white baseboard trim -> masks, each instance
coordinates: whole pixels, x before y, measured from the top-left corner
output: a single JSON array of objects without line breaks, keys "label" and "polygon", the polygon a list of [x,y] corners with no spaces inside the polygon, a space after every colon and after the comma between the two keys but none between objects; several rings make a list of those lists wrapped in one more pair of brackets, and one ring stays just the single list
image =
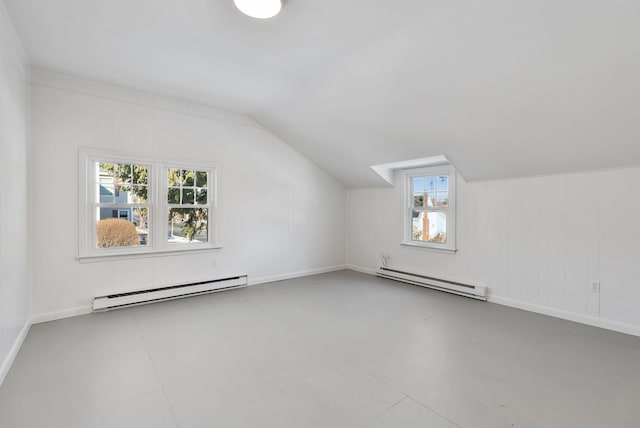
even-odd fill
[{"label": "white baseboard trim", "polygon": [[360,266],[347,264],[347,269],[367,274],[374,275],[375,275],[375,269],[368,268]]},{"label": "white baseboard trim", "polygon": [[1,386],[13,363],[26,337],[31,326],[30,320],[27,320],[25,324],[20,332],[18,336],[15,340],[8,354],[0,366],[0,386]]},{"label": "white baseboard trim", "polygon": [[563,319],[588,325],[636,336],[640,336],[640,326],[605,319],[571,312],[515,300],[497,296],[489,296],[488,301],[489,302],[537,313],[553,317]]},{"label": "white baseboard trim", "polygon": [[[640,326],[575,313],[497,296],[489,296],[489,302],[571,321],[640,337]],[[325,273],[343,270],[347,269],[375,276],[375,269],[349,264],[307,270],[284,274],[253,278],[249,277],[248,286],[274,282]],[[19,346],[14,350],[16,354],[31,324],[36,324],[91,313],[92,309],[90,305],[40,314],[32,316],[31,323],[25,325],[24,333],[16,342]],[[0,369],[0,380],[2,378],[9,356]],[[13,355],[11,362],[15,356]]]},{"label": "white baseboard trim", "polygon": [[[285,280],[290,279],[318,274],[331,272],[348,269],[346,265],[337,265],[328,267],[314,269],[290,273],[285,274],[261,277],[253,279],[249,277],[248,285],[254,285]],[[86,306],[83,306],[44,313],[38,314],[34,314],[31,319],[31,324],[37,324],[76,316],[88,314],[93,312],[91,304]]]},{"label": "white baseboard trim", "polygon": [[32,324],[37,324],[81,315],[92,313],[92,305],[88,305],[84,306],[66,309],[33,315],[31,320]]},{"label": "white baseboard trim", "polygon": [[338,265],[327,267],[307,270],[284,274],[276,275],[254,278],[249,277],[248,285],[250,286],[267,283],[275,282],[284,280],[297,278],[319,274],[333,272],[348,269],[347,265]]},{"label": "white baseboard trim", "polygon": [[[524,310],[566,320],[580,323],[592,326],[640,337],[640,326],[600,318],[571,312],[539,305],[497,296],[488,296],[488,302]],[[348,269],[367,274],[374,275],[376,270],[360,266],[351,265],[347,265]]]}]

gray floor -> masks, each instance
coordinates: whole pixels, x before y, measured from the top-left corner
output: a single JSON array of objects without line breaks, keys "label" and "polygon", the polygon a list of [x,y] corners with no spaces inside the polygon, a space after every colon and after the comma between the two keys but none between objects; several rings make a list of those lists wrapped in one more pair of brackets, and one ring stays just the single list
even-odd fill
[{"label": "gray floor", "polygon": [[0,392],[0,427],[7,428],[230,427],[512,427],[640,427],[640,339],[556,319],[345,271],[59,321],[33,326]]}]

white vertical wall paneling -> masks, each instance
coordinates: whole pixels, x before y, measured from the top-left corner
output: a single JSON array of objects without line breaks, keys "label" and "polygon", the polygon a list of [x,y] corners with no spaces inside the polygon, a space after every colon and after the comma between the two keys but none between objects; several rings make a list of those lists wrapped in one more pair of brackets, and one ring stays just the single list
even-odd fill
[{"label": "white vertical wall paneling", "polygon": [[371,263],[366,263],[365,260],[375,260],[375,257],[363,257],[358,253],[366,251],[372,247],[371,239],[373,235],[372,228],[370,222],[374,215],[366,215],[374,207],[364,201],[368,195],[373,196],[373,190],[357,189],[347,191],[348,196],[347,225],[347,237],[348,241],[347,248],[347,259],[357,264],[371,267]]},{"label": "white vertical wall paneling", "polygon": [[[32,88],[34,144],[34,155],[31,175],[33,182],[34,222],[37,233],[34,239],[34,312],[36,321],[85,311],[95,295],[208,279],[235,274],[248,274],[251,281],[344,267],[346,194],[343,186],[278,138],[251,120],[241,116],[147,94],[38,71],[34,75]],[[77,159],[79,146],[183,161],[207,159],[219,165],[219,213],[221,250],[177,255],[159,255],[152,258],[79,263],[75,258],[77,250]]]},{"label": "white vertical wall paneling", "polygon": [[601,174],[599,190],[600,198],[600,257],[601,263],[600,268],[601,282],[600,309],[601,317],[610,318],[615,317],[632,324],[640,324],[640,214],[640,200],[637,196],[640,188],[640,168],[609,171]]},{"label": "white vertical wall paneling", "polygon": [[[379,261],[378,255],[381,250],[390,253],[392,266],[460,280],[472,279],[475,283],[490,286],[490,298],[501,303],[640,335],[640,263],[640,221],[640,199],[634,197],[640,187],[640,167],[613,170],[471,183],[459,180],[458,252],[454,255],[402,247],[397,231],[404,221],[398,209],[394,211],[393,206],[401,206],[402,183],[391,189],[354,189],[348,191],[348,265],[370,272]],[[590,281],[601,281],[601,293],[590,292]]]},{"label": "white vertical wall paneling", "polygon": [[[78,265],[79,275],[78,284],[76,284],[76,294],[78,293],[77,289],[88,284],[96,293],[96,295],[103,295],[108,294],[112,289],[116,289],[119,291],[124,291],[117,289],[116,274],[113,262],[106,261],[102,263],[82,264]],[[47,308],[46,302],[42,302],[39,307],[43,307]],[[51,285],[47,284],[47,290],[51,289]],[[39,284],[39,286],[44,289],[43,284]]]},{"label": "white vertical wall paneling", "polygon": [[565,196],[567,203],[566,217],[564,221],[566,233],[565,262],[565,309],[570,312],[581,314],[587,314],[588,276],[588,236],[592,227],[595,232],[597,226],[589,221],[591,207],[589,203],[590,198],[588,186],[588,180],[589,174],[569,175],[565,176],[566,184],[566,191]]},{"label": "white vertical wall paneling", "polygon": [[538,206],[539,202],[538,195],[538,183],[536,178],[529,178],[508,181],[509,221],[507,225],[509,232],[509,258],[508,262],[509,270],[508,288],[509,298],[534,303],[538,303]]},{"label": "white vertical wall paneling", "polygon": [[483,206],[487,211],[487,222],[478,225],[487,240],[483,248],[479,248],[477,252],[486,251],[489,259],[487,266],[489,270],[488,281],[485,285],[489,286],[491,294],[499,296],[508,296],[509,288],[509,251],[510,231],[508,227],[509,217],[509,211],[508,184],[501,182],[487,182],[478,184],[484,191],[483,197],[485,202]]},{"label": "white vertical wall paneling", "polygon": [[114,102],[114,110],[113,125],[114,129],[113,150],[142,154],[153,152],[154,117],[154,113],[153,109],[147,106],[122,102]]},{"label": "white vertical wall paneling", "polygon": [[[600,219],[601,211],[600,207],[601,199],[601,193],[599,181],[600,174],[594,173],[589,173],[588,178],[587,190],[588,196],[588,212],[587,217],[589,222],[587,235],[588,249],[588,263],[587,276],[589,283],[589,288],[592,281],[600,281]],[[587,295],[587,315],[595,317],[600,317],[600,293],[589,291]]]},{"label": "white vertical wall paneling", "polygon": [[474,255],[472,264],[474,269],[473,274],[473,282],[481,285],[485,285],[489,283],[490,267],[491,256],[489,250],[490,244],[493,240],[490,228],[485,226],[489,223],[494,209],[491,205],[488,199],[490,193],[486,186],[479,186],[475,192],[473,204],[474,208],[473,223],[472,227],[475,245]]},{"label": "white vertical wall paneling", "polygon": [[[459,186],[458,184],[457,189],[458,199],[460,203],[456,203],[457,217],[456,246],[461,257],[457,258],[446,258],[449,260],[454,260],[457,267],[460,271],[461,278],[467,282],[473,282],[475,273],[475,266],[471,261],[475,259],[476,243],[474,229],[474,221],[476,214],[476,206],[475,201],[476,197],[469,186]],[[463,181],[462,177],[458,174],[456,182]],[[462,262],[467,260],[471,262]]]},{"label": "white vertical wall paneling", "polygon": [[[369,236],[370,246],[368,250],[372,254],[372,258],[381,263],[381,253],[390,254],[392,258],[396,257],[389,244],[388,238],[380,234],[380,230],[388,230],[396,240],[400,240],[404,232],[401,221],[390,222],[386,220],[395,217],[404,217],[404,209],[405,205],[403,201],[404,195],[393,194],[392,189],[382,188],[376,191],[371,197],[370,201],[366,200],[370,197],[364,194],[365,199],[363,202],[365,210],[362,214],[360,221],[366,220],[368,227],[366,232]],[[389,203],[390,197],[393,202]],[[395,180],[399,180],[398,176]],[[373,204],[371,207],[369,203]]]},{"label": "white vertical wall paneling", "polygon": [[538,229],[539,233],[538,253],[539,267],[539,304],[545,306],[558,309],[564,309],[565,298],[564,293],[565,269],[565,221],[566,215],[565,176],[552,176],[538,178],[540,203],[538,205],[539,225]]}]

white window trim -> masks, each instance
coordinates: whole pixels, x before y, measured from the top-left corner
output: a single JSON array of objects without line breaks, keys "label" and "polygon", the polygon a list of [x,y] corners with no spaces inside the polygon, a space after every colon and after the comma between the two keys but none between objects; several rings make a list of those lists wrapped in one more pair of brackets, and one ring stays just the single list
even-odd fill
[{"label": "white window trim", "polygon": [[[79,149],[79,158],[78,227],[78,248],[77,259],[81,261],[97,261],[149,257],[160,255],[218,249],[222,248],[219,237],[220,228],[218,211],[219,199],[219,165],[211,163],[180,161],[174,162],[155,158],[86,149]],[[95,223],[90,219],[94,217],[95,200],[94,161],[107,161],[121,163],[144,164],[150,165],[148,200],[150,221],[152,226],[149,245],[126,248],[100,249],[96,248]],[[168,232],[166,217],[168,211],[166,173],[168,168],[196,169],[209,172],[210,182],[208,186],[209,207],[208,241],[204,243],[193,243],[182,245],[168,243],[166,239]]]},{"label": "white window trim", "polygon": [[[456,219],[457,215],[456,208],[456,183],[457,173],[455,169],[452,165],[446,165],[444,166],[437,166],[402,170],[402,176],[404,184],[404,193],[402,217],[403,221],[403,234],[401,244],[405,246],[419,248],[452,254],[456,252]],[[446,229],[447,239],[447,243],[416,241],[412,239],[412,226],[413,196],[411,193],[411,181],[414,177],[429,176],[435,176],[437,175],[448,175],[449,197],[449,202],[447,212],[447,224]]]},{"label": "white window trim", "polygon": [[[160,181],[160,193],[163,197],[159,198],[161,202],[158,205],[158,209],[165,217],[161,217],[163,222],[160,231],[164,233],[163,238],[164,250],[174,250],[178,251],[203,249],[215,247],[215,243],[218,235],[218,218],[216,210],[217,202],[217,193],[216,189],[217,179],[217,168],[213,166],[200,163],[168,162],[161,162]],[[205,171],[209,173],[210,180],[214,186],[207,186],[209,203],[200,207],[207,207],[209,211],[209,222],[207,225],[207,232],[208,234],[206,243],[193,243],[187,244],[189,248],[180,248],[178,244],[170,244],[165,240],[168,233],[166,217],[169,207],[166,196],[168,192],[167,173],[169,168],[174,168]],[[196,196],[194,193],[194,201]]]}]

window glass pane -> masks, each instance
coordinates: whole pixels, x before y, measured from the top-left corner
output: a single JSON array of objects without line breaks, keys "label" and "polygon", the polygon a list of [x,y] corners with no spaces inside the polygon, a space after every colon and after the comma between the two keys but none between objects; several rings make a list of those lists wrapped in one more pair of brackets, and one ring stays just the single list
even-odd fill
[{"label": "window glass pane", "polygon": [[207,195],[207,189],[203,189],[199,188],[197,190],[196,196],[196,200],[197,204],[204,205],[208,204]]},{"label": "window glass pane", "polygon": [[110,207],[99,207],[98,210],[98,220],[100,220],[112,218],[118,218],[118,210]]},{"label": "window glass pane", "polygon": [[[446,194],[448,187],[448,176],[430,176],[426,177],[415,177],[412,184],[413,204],[414,208],[427,207],[447,206],[447,198]],[[444,193],[438,197],[437,192],[443,191]]]},{"label": "window glass pane", "polygon": [[173,168],[169,168],[167,173],[167,177],[168,181],[167,182],[168,186],[179,186],[180,184],[180,170],[178,169]]},{"label": "window glass pane", "polygon": [[133,165],[133,184],[141,184],[148,185],[148,180],[149,170],[148,166],[144,165]]},{"label": "window glass pane", "polygon": [[114,164],[112,163],[97,162],[100,177],[104,176],[108,176],[113,177],[114,175],[113,168],[114,170]]},{"label": "window glass pane", "polygon": [[448,207],[448,192],[437,192],[435,200],[435,205],[438,207]]},{"label": "window glass pane", "polygon": [[[147,185],[148,181],[149,165],[134,165],[122,163],[114,163],[98,162],[98,180],[101,185],[107,187],[114,187],[117,193],[118,191],[131,192],[131,184],[143,185]],[[113,195],[117,197],[119,195]]]},{"label": "window glass pane", "polygon": [[444,191],[448,191],[448,176],[438,176],[437,179],[437,191],[440,192]]},{"label": "window glass pane", "polygon": [[169,243],[184,244],[202,242],[207,242],[208,238],[208,233],[207,229],[208,221],[208,209],[204,208],[170,208],[168,211],[168,236],[167,238]]},{"label": "window glass pane", "polygon": [[97,200],[101,203],[114,203],[115,188],[114,188],[112,183],[108,183],[103,181],[101,176],[100,184],[98,186],[98,193],[99,199]]},{"label": "window glass pane", "polygon": [[188,189],[186,188],[182,190],[182,204],[193,204],[194,202],[194,189]]},{"label": "window glass pane", "polygon": [[202,188],[206,188],[208,184],[208,175],[206,171],[197,171],[196,174],[196,186]]},{"label": "window glass pane", "polygon": [[120,208],[114,208],[98,207],[97,212],[98,220],[96,224],[96,245],[100,248],[123,247],[130,247],[144,245],[148,245],[149,225],[149,213],[147,208],[140,207]]},{"label": "window glass pane", "polygon": [[195,174],[195,172],[191,170],[182,170],[182,174],[183,184],[185,186],[194,186]]},{"label": "window glass pane", "polygon": [[143,185],[133,185],[130,191],[127,192],[127,202],[135,204],[144,204],[148,203],[148,187]]},{"label": "window glass pane", "polygon": [[415,241],[446,243],[446,212],[436,212],[412,211],[412,234],[411,239]]},{"label": "window glass pane", "polygon": [[436,191],[436,177],[425,177],[425,185],[424,190],[427,192],[431,193]]},{"label": "window glass pane", "polygon": [[412,184],[413,192],[416,193],[422,194],[424,191],[424,183],[425,179],[422,177],[414,177],[412,180]]},{"label": "window glass pane", "polygon": [[180,189],[178,188],[169,188],[168,191],[168,203],[171,204],[180,204]]},{"label": "window glass pane", "polygon": [[131,175],[131,165],[127,164],[114,164],[115,175],[117,183],[120,184],[126,183],[127,184],[131,183],[132,178]]},{"label": "window glass pane", "polygon": [[114,199],[115,199],[115,203],[128,203],[131,187],[127,185],[117,184],[115,188]]}]

